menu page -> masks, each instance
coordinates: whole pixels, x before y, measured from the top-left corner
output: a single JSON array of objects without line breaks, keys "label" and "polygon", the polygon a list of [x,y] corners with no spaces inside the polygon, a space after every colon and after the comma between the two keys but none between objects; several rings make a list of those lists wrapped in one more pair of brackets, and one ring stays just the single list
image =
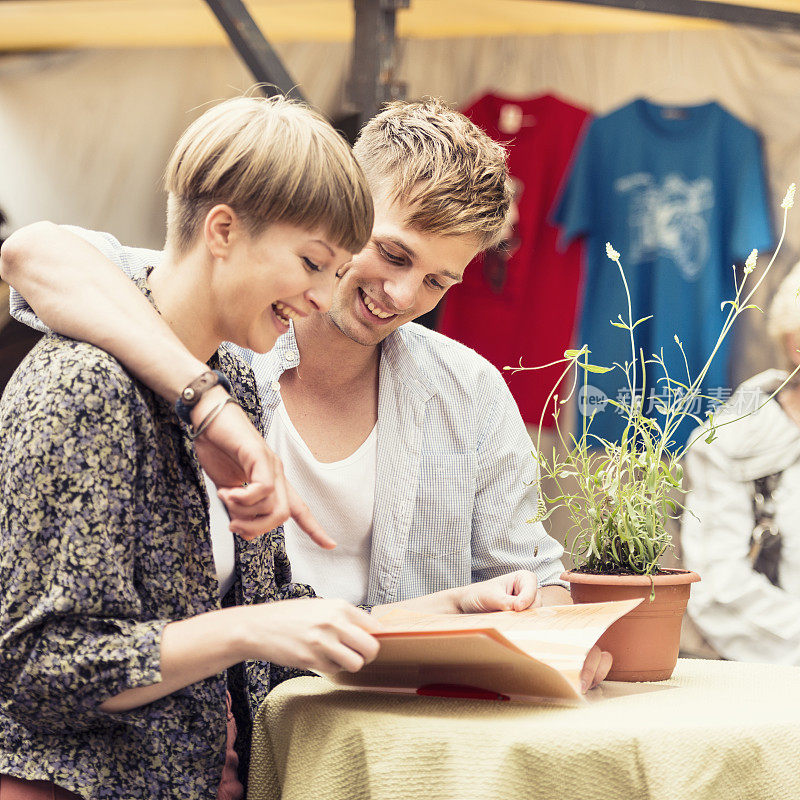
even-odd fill
[{"label": "menu page", "polygon": [[380,618],[388,632],[436,632],[478,630],[496,630],[524,652],[557,668],[565,668],[579,658],[581,663],[586,654],[609,626],[640,603],[641,598],[598,603],[539,607],[517,612],[513,611],[472,614],[421,614],[400,610],[389,612]]}]

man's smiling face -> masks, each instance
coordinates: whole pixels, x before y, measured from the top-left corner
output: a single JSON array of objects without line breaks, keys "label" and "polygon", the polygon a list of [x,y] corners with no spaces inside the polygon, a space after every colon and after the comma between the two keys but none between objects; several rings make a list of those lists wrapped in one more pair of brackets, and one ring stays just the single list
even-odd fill
[{"label": "man's smiling face", "polygon": [[375,346],[400,326],[432,310],[450,287],[461,281],[464,269],[480,250],[478,241],[471,236],[444,235],[413,230],[406,223],[407,207],[384,196],[375,197],[375,220],[371,240],[361,252],[355,256],[335,290],[329,315],[336,327],[352,340],[366,346]]}]

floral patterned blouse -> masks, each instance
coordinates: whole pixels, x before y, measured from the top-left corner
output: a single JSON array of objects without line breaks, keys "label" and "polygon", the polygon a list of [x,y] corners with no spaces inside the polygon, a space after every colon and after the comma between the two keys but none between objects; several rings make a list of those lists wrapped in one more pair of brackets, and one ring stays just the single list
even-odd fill
[{"label": "floral patterned blouse", "polygon": [[[215,798],[224,760],[226,729],[226,686],[230,683],[239,732],[242,773],[246,774],[250,721],[270,687],[270,664],[250,662],[191,685],[157,701],[123,713],[104,713],[97,706],[120,691],[159,682],[160,638],[167,623],[221,607],[209,531],[208,501],[200,468],[186,433],[170,405],[132,378],[114,358],[93,346],[50,334],[37,345],[14,374],[0,402],[0,774],[51,781],[88,799]],[[292,583],[280,528],[249,543],[236,536],[237,581],[229,596],[238,604],[314,595],[310,588]],[[241,404],[257,425],[260,405],[250,369],[222,347],[210,364],[226,373]]]}]

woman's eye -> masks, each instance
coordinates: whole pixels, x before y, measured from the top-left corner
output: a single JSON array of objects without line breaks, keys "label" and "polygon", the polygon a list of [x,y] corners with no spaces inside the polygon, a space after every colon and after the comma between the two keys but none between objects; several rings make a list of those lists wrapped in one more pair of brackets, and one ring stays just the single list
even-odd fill
[{"label": "woman's eye", "polygon": [[441,290],[442,290],[446,287],[434,278],[430,278],[429,281],[430,285],[434,288]]},{"label": "woman's eye", "polygon": [[302,257],[303,261],[310,270],[316,272],[321,271],[321,267],[316,264],[307,257]]}]

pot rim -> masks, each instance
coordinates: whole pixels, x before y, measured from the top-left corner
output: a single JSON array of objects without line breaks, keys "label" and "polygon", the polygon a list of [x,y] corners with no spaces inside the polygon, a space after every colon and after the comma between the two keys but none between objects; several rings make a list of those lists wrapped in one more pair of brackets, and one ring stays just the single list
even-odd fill
[{"label": "pot rim", "polygon": [[[591,585],[607,585],[612,584],[651,586],[651,577],[643,575],[614,575],[583,573],[572,570],[568,570],[562,573],[559,579],[572,583]],[[697,582],[701,580],[700,574],[689,570],[678,569],[665,569],[658,574],[652,576],[652,580],[655,585],[681,585]]]}]

